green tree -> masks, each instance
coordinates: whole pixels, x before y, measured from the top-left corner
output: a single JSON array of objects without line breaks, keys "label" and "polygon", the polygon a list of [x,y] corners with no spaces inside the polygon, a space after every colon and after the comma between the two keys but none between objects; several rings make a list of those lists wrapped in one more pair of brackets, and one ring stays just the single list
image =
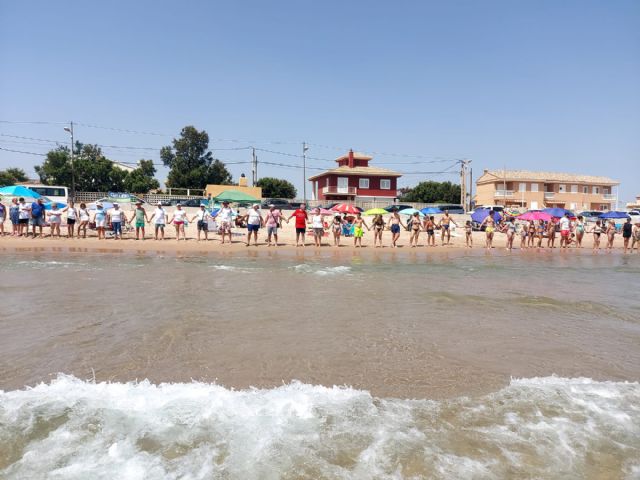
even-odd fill
[{"label": "green tree", "polygon": [[19,168],[8,168],[4,170],[0,170],[0,186],[6,186],[15,184],[20,182],[24,182],[28,180],[28,178],[23,170]]},{"label": "green tree", "polygon": [[72,182],[72,172],[69,154],[70,154],[69,148],[65,146],[61,146],[54,150],[49,151],[44,162],[40,165],[34,167],[35,170],[39,177],[41,182],[46,185],[56,185],[71,186]]},{"label": "green tree", "polygon": [[269,177],[265,177],[257,180],[257,186],[262,187],[262,196],[265,198],[281,198],[292,199],[296,197],[297,191],[293,184],[288,181],[276,178]]},{"label": "green tree", "polygon": [[124,188],[127,192],[143,194],[155,189],[159,189],[159,182],[154,177],[156,171],[152,160],[145,160],[140,160],[137,168],[131,172],[128,173],[124,180]]},{"label": "green tree", "polygon": [[436,203],[452,203],[456,204],[460,202],[460,198],[461,192],[460,185],[447,182],[424,181],[419,183],[414,187],[404,192],[400,200],[407,202]]},{"label": "green tree", "polygon": [[160,156],[165,166],[169,167],[170,171],[165,185],[170,188],[191,188],[204,189],[207,184],[230,184],[233,178],[222,161],[213,158],[212,154],[208,149],[209,137],[206,131],[198,131],[194,126],[187,126],[182,129],[179,138],[173,140],[173,145],[164,147],[160,150]]}]

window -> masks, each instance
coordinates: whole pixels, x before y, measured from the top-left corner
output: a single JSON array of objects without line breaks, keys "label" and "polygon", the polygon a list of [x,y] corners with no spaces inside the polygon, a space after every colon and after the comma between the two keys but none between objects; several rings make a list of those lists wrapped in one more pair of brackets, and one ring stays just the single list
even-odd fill
[{"label": "window", "polygon": [[593,189],[593,194],[597,195],[600,194],[600,188],[594,186]]},{"label": "window", "polygon": [[609,188],[603,188],[603,194],[607,195],[610,194]]},{"label": "window", "polygon": [[519,192],[525,192],[526,190],[526,183],[522,182],[520,183],[519,184]]},{"label": "window", "polygon": [[359,188],[364,189],[368,189],[369,187],[369,179],[367,178],[360,178],[359,181]]},{"label": "window", "polygon": [[576,185],[571,185],[571,193],[578,193],[578,186]]},{"label": "window", "polygon": [[583,186],[582,189],[582,193],[584,194],[588,194],[589,192],[589,187],[587,186]]},{"label": "window", "polygon": [[388,179],[381,179],[380,182],[380,189],[390,190],[391,188],[391,181]]},{"label": "window", "polygon": [[539,186],[537,183],[532,183],[531,186],[531,191],[534,192],[538,192]]},{"label": "window", "polygon": [[564,184],[559,184],[559,191],[557,192],[562,193],[566,193],[566,185]]}]

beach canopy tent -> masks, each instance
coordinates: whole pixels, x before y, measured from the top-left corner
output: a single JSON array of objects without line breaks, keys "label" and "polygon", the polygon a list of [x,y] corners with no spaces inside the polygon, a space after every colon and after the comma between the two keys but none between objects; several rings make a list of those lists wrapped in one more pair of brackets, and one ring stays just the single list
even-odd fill
[{"label": "beach canopy tent", "polygon": [[553,216],[548,213],[541,211],[528,211],[518,217],[519,220],[534,221],[540,220],[547,221],[552,220]]},{"label": "beach canopy tent", "polygon": [[497,222],[501,220],[502,216],[497,212],[490,209],[478,209],[472,213],[471,216],[472,221],[478,223],[482,223],[486,217],[490,214],[492,214],[493,219]]},{"label": "beach canopy tent", "polygon": [[389,213],[384,209],[380,208],[373,208],[364,212],[363,214],[368,216],[379,215],[385,215]]},{"label": "beach canopy tent", "polygon": [[36,198],[36,199],[41,197],[41,195],[33,190],[23,186],[7,186],[0,188],[0,195],[6,196],[17,197],[27,197]]},{"label": "beach canopy tent", "polygon": [[330,209],[335,212],[345,213],[352,214],[356,214],[360,212],[361,211],[359,208],[349,204],[345,204],[344,203],[336,205]]},{"label": "beach canopy tent", "polygon": [[632,218],[626,212],[616,211],[609,211],[599,215],[599,218],[604,219],[625,219]]},{"label": "beach canopy tent", "polygon": [[420,212],[425,215],[428,215],[439,214],[443,213],[441,209],[437,207],[426,207],[422,209],[421,208]]},{"label": "beach canopy tent", "polygon": [[420,217],[426,215],[420,211],[414,208],[407,208],[402,210],[401,210],[397,213],[401,214],[406,215],[413,215],[414,213],[418,213]]},{"label": "beach canopy tent", "polygon": [[542,210],[542,211],[556,218],[560,218],[565,216],[565,214],[569,214],[569,217],[574,218],[575,218],[575,214],[571,211],[563,208],[546,208]]},{"label": "beach canopy tent", "polygon": [[212,198],[217,202],[221,202],[225,201],[230,202],[259,202],[259,199],[243,192],[236,190],[227,190]]}]

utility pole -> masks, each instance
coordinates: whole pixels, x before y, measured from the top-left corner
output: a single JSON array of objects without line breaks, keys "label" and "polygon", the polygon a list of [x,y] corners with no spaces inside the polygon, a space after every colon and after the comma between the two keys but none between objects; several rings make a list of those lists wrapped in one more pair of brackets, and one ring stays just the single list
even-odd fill
[{"label": "utility pole", "polygon": [[469,198],[469,210],[471,209],[471,205],[473,197],[473,171],[471,167],[469,170],[469,191],[470,189]]},{"label": "utility pole", "polygon": [[252,186],[255,187],[257,183],[257,158],[254,147],[252,147]]},{"label": "utility pole", "polygon": [[[460,175],[461,198],[460,202],[466,212],[468,210],[467,193],[467,186],[466,177],[467,169],[472,160],[463,159],[465,160],[459,160],[460,166],[461,166]],[[470,185],[471,189],[473,187]]]},{"label": "utility pole", "polygon": [[70,133],[71,147],[70,153],[71,165],[71,174],[72,178],[71,193],[71,198],[75,200],[75,179],[74,156],[74,138],[73,123],[71,120],[68,127],[64,127],[64,130]]},{"label": "utility pole", "polygon": [[303,198],[305,205],[307,201],[307,193],[306,186],[307,182],[306,175],[306,153],[309,148],[306,143],[307,142],[303,142],[302,146],[303,160]]}]

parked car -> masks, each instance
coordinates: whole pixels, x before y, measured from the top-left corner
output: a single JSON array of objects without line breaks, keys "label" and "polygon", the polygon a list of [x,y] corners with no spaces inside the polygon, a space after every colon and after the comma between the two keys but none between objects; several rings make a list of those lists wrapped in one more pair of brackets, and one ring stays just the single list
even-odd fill
[{"label": "parked car", "polygon": [[599,218],[599,216],[604,212],[600,211],[584,211],[577,214],[578,216],[582,216],[586,222],[596,222]]},{"label": "parked car", "polygon": [[262,201],[261,206],[263,208],[268,208],[270,204],[272,204],[277,208],[281,210],[290,209],[290,203],[288,200],[284,199],[273,198],[269,198]]},{"label": "parked car", "polygon": [[382,208],[388,212],[394,211],[393,210],[395,209],[399,211],[404,209],[413,208],[411,205],[399,204],[392,204]]}]

